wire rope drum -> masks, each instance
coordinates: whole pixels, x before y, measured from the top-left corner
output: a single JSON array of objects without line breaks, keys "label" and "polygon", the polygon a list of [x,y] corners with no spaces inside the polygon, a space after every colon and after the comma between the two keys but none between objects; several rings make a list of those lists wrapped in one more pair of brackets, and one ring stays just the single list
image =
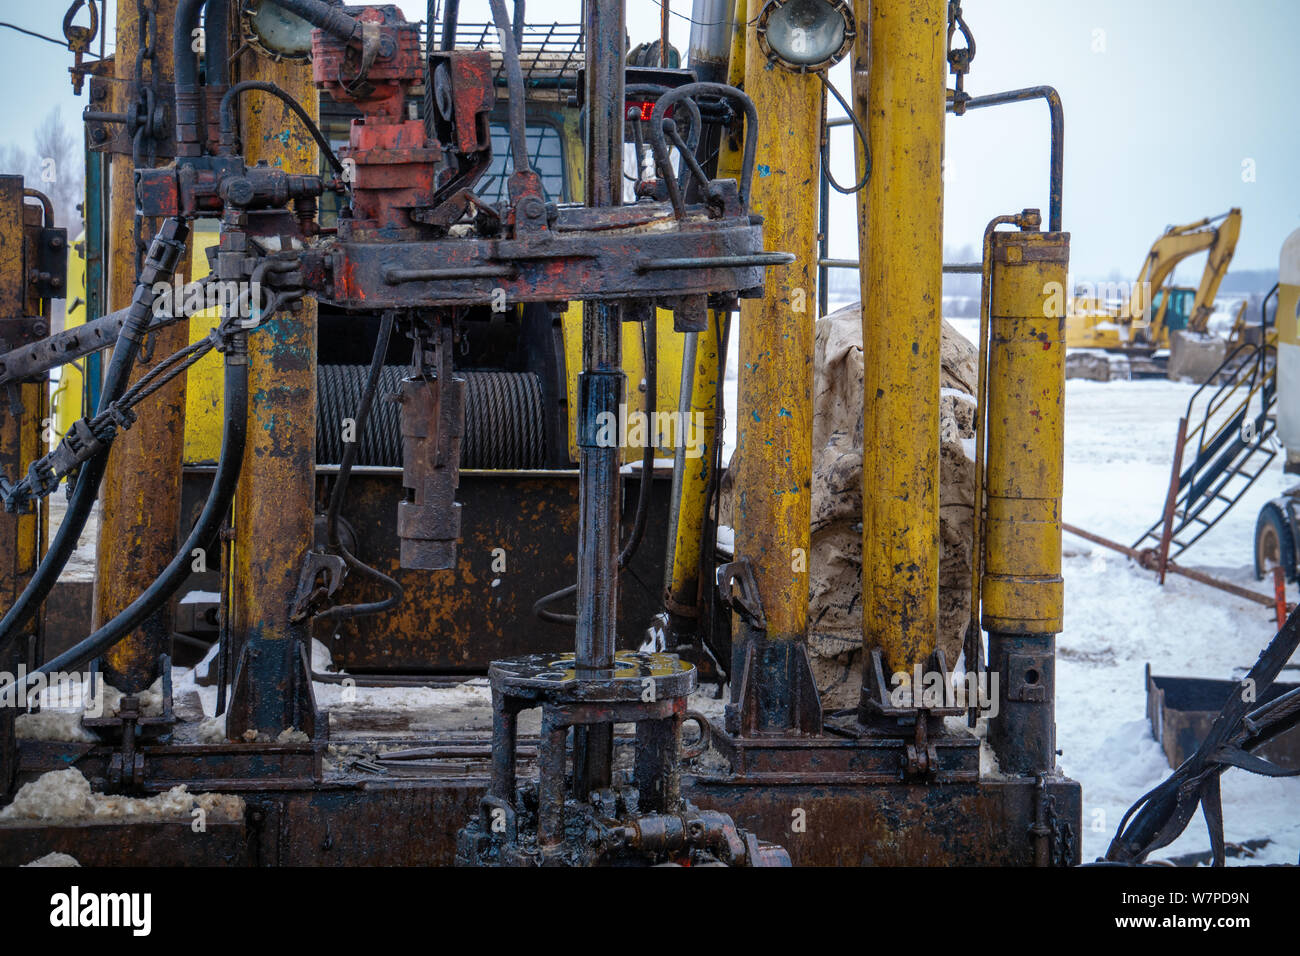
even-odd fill
[{"label": "wire rope drum", "polygon": [[[542,389],[539,377],[532,372],[457,371],[466,381],[465,432],[461,447],[461,469],[539,469],[545,467],[546,451]],[[359,466],[402,467],[402,443],[399,408],[395,401],[376,401],[363,434],[357,435],[354,421],[369,370],[366,365],[322,365],[318,367],[318,410],[316,436],[316,464],[339,464],[348,441],[359,440],[355,464]],[[409,369],[406,365],[390,365],[383,368],[378,386],[380,398],[396,394]]]}]

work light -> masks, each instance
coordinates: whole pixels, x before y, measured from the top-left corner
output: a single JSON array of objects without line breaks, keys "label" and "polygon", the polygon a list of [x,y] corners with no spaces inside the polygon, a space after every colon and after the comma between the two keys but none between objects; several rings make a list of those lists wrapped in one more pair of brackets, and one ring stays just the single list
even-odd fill
[{"label": "work light", "polygon": [[276,60],[283,59],[303,61],[310,59],[313,26],[309,22],[271,2],[263,0],[251,0],[242,9],[246,40]]},{"label": "work light", "polygon": [[846,0],[768,0],[759,15],[756,28],[760,48],[768,59],[788,69],[801,73],[824,70],[835,64],[847,54],[855,35],[853,14]]}]

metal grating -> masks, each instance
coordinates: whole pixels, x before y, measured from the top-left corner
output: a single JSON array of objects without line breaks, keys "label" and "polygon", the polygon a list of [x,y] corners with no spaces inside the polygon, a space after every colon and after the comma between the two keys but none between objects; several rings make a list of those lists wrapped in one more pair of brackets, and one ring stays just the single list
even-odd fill
[{"label": "metal grating", "polygon": [[[519,58],[526,88],[576,88],[577,72],[584,64],[584,50],[581,23],[553,23],[546,24],[525,24]],[[469,24],[463,23],[458,25],[456,49],[489,50],[493,52],[494,79],[498,86],[506,84],[499,40],[495,26],[490,23]]]},{"label": "metal grating", "polygon": [[[564,158],[560,133],[554,126],[539,123],[526,126],[526,139],[531,165],[540,176],[547,200],[557,202],[564,201]],[[507,181],[513,170],[508,128],[505,124],[493,122],[491,126],[492,150],[493,154],[491,166],[475,187],[475,192],[490,203],[501,203],[508,200]]]}]

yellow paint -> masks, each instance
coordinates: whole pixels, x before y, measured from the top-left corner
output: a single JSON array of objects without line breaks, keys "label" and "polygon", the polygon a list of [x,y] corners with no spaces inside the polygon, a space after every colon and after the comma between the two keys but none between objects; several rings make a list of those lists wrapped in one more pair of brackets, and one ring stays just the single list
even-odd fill
[{"label": "yellow paint", "polygon": [[993,233],[989,322],[986,499],[982,593],[982,623],[985,631],[1016,634],[1050,634],[1062,629],[1063,585],[1061,574],[1061,502],[1063,482],[1064,404],[1064,318],[1049,295],[1054,283],[1065,283],[1068,269],[1069,234],[1021,231]]},{"label": "yellow paint", "polygon": [[[260,331],[249,335],[249,391],[248,436],[234,509],[234,538],[231,560],[231,621],[236,635],[284,641],[302,636],[302,628],[288,621],[301,563],[312,542],[315,497],[314,452],[315,443],[317,326],[315,300],[307,297],[298,312],[283,311],[264,319]],[[318,149],[309,133],[280,100],[256,91],[241,98],[241,123],[247,163],[262,161],[291,173],[317,173],[319,165]],[[314,121],[319,115],[319,95],[312,80],[310,63],[274,62],[248,48],[239,59],[239,77],[274,82],[303,106]]]},{"label": "yellow paint", "polygon": [[[212,463],[219,457],[222,416],[222,360],[218,353],[210,352],[189,369],[186,376],[186,422],[184,444],[184,460],[186,464]],[[56,433],[61,437],[83,414],[84,378],[79,365],[68,364],[61,367],[59,382],[53,386],[52,395]],[[86,316],[84,233],[69,254],[68,285],[76,304],[67,310],[65,328],[71,328],[84,324]],[[205,248],[217,244],[218,232],[216,220],[198,220],[191,234],[190,277],[196,282],[210,273]],[[189,342],[194,342],[206,336],[218,322],[218,309],[212,308],[191,315],[189,322]]]},{"label": "yellow paint", "polygon": [[[1123,304],[1117,308],[1098,296],[1073,299],[1065,322],[1068,348],[1096,348],[1120,350],[1135,346],[1170,348],[1169,331],[1166,319],[1172,288],[1171,283],[1175,269],[1184,259],[1203,251],[1208,252],[1188,320],[1189,331],[1206,332],[1217,292],[1231,262],[1239,236],[1242,220],[1241,210],[1233,207],[1216,226],[1209,218],[1190,224],[1169,227],[1152,245]],[[1162,289],[1166,289],[1159,307],[1150,311],[1155,296]]]},{"label": "yellow paint", "polygon": [[934,0],[856,0],[858,24],[854,56],[854,102],[859,116],[865,117],[873,160],[872,176],[859,197],[864,373],[863,567],[863,623],[865,648],[882,650],[887,672],[910,671],[935,649],[938,615],[939,506],[939,380],[941,331],[943,199],[942,168],[946,87],[946,2]]},{"label": "yellow paint", "polygon": [[[714,331],[726,322],[725,314],[710,312],[710,331],[698,335],[690,405],[693,418],[704,422],[701,438],[704,454],[698,459],[687,459],[679,490],[678,519],[669,557],[666,591],[671,610],[689,616],[698,601],[701,544],[708,503],[708,491],[713,468],[716,436],[714,427],[718,381],[718,336]],[[729,58],[728,83],[743,87],[745,66],[746,0],[737,0]],[[726,136],[721,144],[717,177],[739,179],[742,159],[742,143],[739,138]]]},{"label": "yellow paint", "polygon": [[[181,473],[184,439],[185,383],[171,383],[137,407],[138,421],[113,442],[101,491],[101,524],[97,550],[98,572],[95,579],[94,620],[97,627],[114,617],[141,594],[175,555],[179,537]],[[131,156],[113,154],[108,177],[110,194],[108,247],[106,253],[109,311],[127,306],[133,297],[135,278],[134,201],[134,167]],[[158,656],[170,636],[170,611],[163,610],[157,628],[141,627],[104,655],[105,680],[126,692],[143,691],[158,674]],[[119,80],[131,78],[138,41],[138,15],[135,0],[118,0],[115,69]],[[130,376],[134,382],[154,364],[188,344],[187,330],[179,325],[153,333],[153,361],[136,363]],[[158,3],[156,36],[172,35],[176,0]],[[171,77],[173,70],[171,44],[157,43],[157,68],[161,78]],[[128,110],[128,83],[114,83],[115,110]],[[147,242],[156,232],[158,222],[144,219],[141,229]],[[183,268],[177,271],[182,283],[187,279]]]},{"label": "yellow paint", "polygon": [[[85,358],[78,364],[67,364],[60,368],[58,382],[51,385],[51,398],[56,436],[60,439],[82,415],[82,405],[85,383],[83,371]],[[67,277],[68,297],[65,312],[64,328],[69,329],[85,324],[87,293],[85,282],[86,276],[84,253],[85,232],[83,232],[72,245],[69,251]]]},{"label": "yellow paint", "polygon": [[[223,359],[214,349],[188,370],[186,389],[186,422],[184,446],[185,463],[215,463],[219,457],[223,416]],[[194,282],[208,275],[210,271],[205,250],[219,242],[217,222],[201,220],[196,223],[191,238],[191,277]],[[205,337],[219,322],[219,310],[214,307],[190,316],[188,324],[191,344]]]},{"label": "yellow paint", "polygon": [[[40,207],[24,203],[21,176],[0,175],[0,316],[49,315],[44,302],[34,298],[28,278],[34,257],[35,232],[41,221]],[[44,548],[48,516],[46,505],[43,500],[39,507],[26,515],[0,512],[0,613],[8,608],[30,580]],[[0,415],[0,471],[12,479],[25,475],[31,463],[45,453],[41,438],[43,420],[48,413],[48,394],[44,384],[38,382],[21,384],[18,397],[25,412],[21,418],[8,413]]]},{"label": "yellow paint", "polygon": [[742,300],[739,327],[739,396],[737,413],[737,449],[733,459],[735,554],[751,563],[772,640],[803,640],[808,623],[812,409],[819,146],[823,90],[816,76],[796,74],[768,64],[758,45],[753,23],[746,23],[745,87],[760,115],[751,210],[764,218],[764,248],[794,254],[795,262],[767,270],[763,298]]},{"label": "yellow paint", "polygon": [[[659,309],[657,315],[656,413],[676,412],[680,387],[680,374],[683,357],[683,334],[673,331],[673,317],[670,311]],[[568,449],[570,461],[576,462],[578,458],[576,442],[577,378],[582,366],[582,302],[575,301],[568,304],[561,320],[566,376],[566,389],[568,416]],[[645,396],[642,387],[645,371],[641,326],[635,322],[624,322],[622,329],[623,368],[627,378],[627,393],[624,398],[628,415],[643,412]],[[644,448],[624,446],[622,452],[623,462],[640,462]],[[665,443],[656,450],[656,457],[671,458],[675,451]]]}]

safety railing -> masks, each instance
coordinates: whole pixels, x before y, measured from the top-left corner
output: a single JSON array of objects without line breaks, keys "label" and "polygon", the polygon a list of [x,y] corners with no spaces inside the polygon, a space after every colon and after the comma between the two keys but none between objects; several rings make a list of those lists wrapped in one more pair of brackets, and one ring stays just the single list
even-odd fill
[{"label": "safety railing", "polygon": [[1194,392],[1179,423],[1168,490],[1161,517],[1134,543],[1134,549],[1153,548],[1157,551],[1157,571],[1162,584],[1169,561],[1179,557],[1211,530],[1232,508],[1263,473],[1277,455],[1273,411],[1276,401],[1276,348],[1265,342],[1241,344],[1231,351],[1207,381]]}]

